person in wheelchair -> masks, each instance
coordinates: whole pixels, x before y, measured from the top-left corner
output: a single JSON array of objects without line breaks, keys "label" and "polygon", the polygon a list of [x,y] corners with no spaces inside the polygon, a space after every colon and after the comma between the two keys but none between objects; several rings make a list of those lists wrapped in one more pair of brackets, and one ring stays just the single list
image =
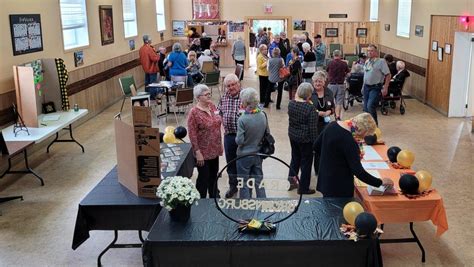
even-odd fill
[{"label": "person in wheelchair", "polygon": [[402,61],[397,61],[396,64],[397,72],[393,77],[390,82],[388,91],[388,95],[399,96],[401,93],[402,88],[406,78],[410,76],[410,74],[405,68],[405,63]]},{"label": "person in wheelchair", "polygon": [[364,75],[363,66],[359,64],[354,64],[351,70],[349,77],[347,77],[347,82],[349,86],[349,91],[350,95],[354,97],[358,102],[362,102],[362,92],[363,81]]}]

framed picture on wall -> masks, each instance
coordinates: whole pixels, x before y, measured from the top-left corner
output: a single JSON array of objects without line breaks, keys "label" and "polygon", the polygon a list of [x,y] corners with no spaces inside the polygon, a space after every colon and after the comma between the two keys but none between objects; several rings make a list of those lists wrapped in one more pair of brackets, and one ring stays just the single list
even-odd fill
[{"label": "framed picture on wall", "polygon": [[77,51],[75,52],[74,53],[74,59],[75,67],[76,67],[80,66],[84,64],[84,58],[83,51]]},{"label": "framed picture on wall", "polygon": [[43,51],[43,47],[40,14],[27,14],[23,15],[9,15],[10,23],[11,39],[12,43],[13,53],[14,56],[30,53],[34,52]]},{"label": "framed picture on wall", "polygon": [[356,31],[356,37],[363,38],[367,37],[367,28],[357,28]]},{"label": "framed picture on wall", "polygon": [[415,28],[415,35],[419,37],[423,37],[423,35],[424,27],[420,25],[416,25]]},{"label": "framed picture on wall", "polygon": [[293,20],[293,30],[300,30],[305,31],[306,29],[306,20]]},{"label": "framed picture on wall", "polygon": [[385,24],[384,27],[385,31],[390,31],[390,24]]},{"label": "framed picture on wall", "polygon": [[443,59],[443,47],[438,47],[438,57],[437,55],[438,61],[441,61],[442,63]]},{"label": "framed picture on wall", "polygon": [[338,37],[338,28],[326,28],[325,31],[325,37]]},{"label": "framed picture on wall", "polygon": [[220,18],[219,5],[219,0],[192,0],[192,8],[193,20],[219,20]]},{"label": "framed picture on wall", "polygon": [[100,5],[99,8],[99,21],[100,25],[101,39],[102,45],[106,45],[114,43],[113,19],[112,5]]},{"label": "framed picture on wall", "polygon": [[184,37],[185,35],[185,30],[186,26],[185,25],[185,21],[177,20],[173,20],[172,23],[173,34],[171,35],[178,37]]},{"label": "framed picture on wall", "polygon": [[432,51],[437,51],[438,47],[438,42],[437,41],[433,41],[432,44]]},{"label": "framed picture on wall", "polygon": [[446,42],[445,47],[444,49],[446,54],[451,54],[451,44],[447,43]]}]

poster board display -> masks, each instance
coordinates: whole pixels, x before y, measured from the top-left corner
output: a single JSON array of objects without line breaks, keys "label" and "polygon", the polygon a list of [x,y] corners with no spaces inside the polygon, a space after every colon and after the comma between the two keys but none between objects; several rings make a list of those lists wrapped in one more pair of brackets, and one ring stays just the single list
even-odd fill
[{"label": "poster board display", "polygon": [[11,39],[12,43],[13,53],[14,56],[30,53],[41,51],[43,50],[43,46],[41,26],[41,21],[40,14],[13,14],[9,16],[10,22]]},{"label": "poster board display", "polygon": [[219,0],[192,0],[193,14],[193,20],[219,20],[220,18],[219,5]]}]

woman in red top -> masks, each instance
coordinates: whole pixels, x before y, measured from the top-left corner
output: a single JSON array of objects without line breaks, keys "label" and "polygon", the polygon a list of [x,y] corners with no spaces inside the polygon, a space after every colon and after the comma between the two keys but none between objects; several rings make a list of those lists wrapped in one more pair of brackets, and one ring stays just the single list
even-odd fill
[{"label": "woman in red top", "polygon": [[188,116],[188,126],[189,136],[195,156],[197,161],[198,175],[196,186],[200,194],[201,198],[206,198],[207,194],[212,198],[219,194],[214,189],[214,185],[216,181],[219,168],[219,157],[223,152],[223,148],[221,138],[221,118],[216,108],[211,99],[211,92],[206,85],[200,84],[194,87],[193,93],[197,102],[196,106],[192,108]]}]

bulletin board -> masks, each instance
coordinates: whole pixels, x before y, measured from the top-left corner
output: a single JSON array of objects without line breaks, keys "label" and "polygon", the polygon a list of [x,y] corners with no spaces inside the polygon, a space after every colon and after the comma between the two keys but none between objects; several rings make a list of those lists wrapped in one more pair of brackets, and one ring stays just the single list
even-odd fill
[{"label": "bulletin board", "polygon": [[27,14],[23,15],[10,15],[10,25],[13,54],[15,56],[35,52],[42,51],[43,49],[42,35],[40,14]]}]

